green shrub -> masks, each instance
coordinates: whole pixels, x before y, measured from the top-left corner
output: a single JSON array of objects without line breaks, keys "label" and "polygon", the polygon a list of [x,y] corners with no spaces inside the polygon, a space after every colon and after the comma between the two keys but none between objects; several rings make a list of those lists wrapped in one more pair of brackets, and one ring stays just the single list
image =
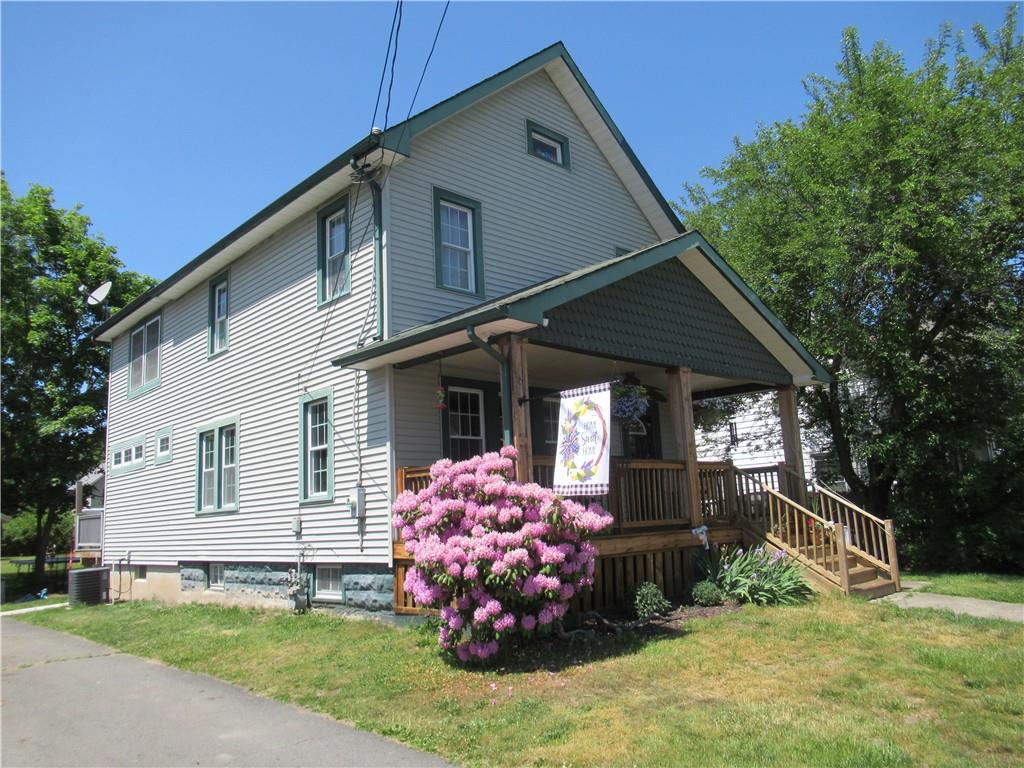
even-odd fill
[{"label": "green shrub", "polygon": [[724,595],[722,591],[716,583],[710,580],[703,580],[694,585],[692,592],[693,601],[696,605],[707,607],[722,605],[724,601]]},{"label": "green shrub", "polygon": [[658,585],[650,582],[643,582],[636,590],[634,598],[634,610],[638,619],[642,621],[648,621],[654,617],[671,612],[672,606],[666,598]]},{"label": "green shrub", "polygon": [[717,578],[717,583],[727,598],[759,605],[790,605],[805,601],[812,593],[811,587],[805,579],[800,566],[781,551],[769,552],[762,546],[745,551],[741,548],[734,550],[724,550],[720,556]]},{"label": "green shrub", "polygon": [[[25,511],[15,516],[2,527],[2,547],[5,556],[26,555],[34,555],[36,543],[36,515],[31,511]],[[51,532],[49,544],[50,549],[60,554],[68,552],[72,544],[74,517],[72,510],[60,514]]]}]

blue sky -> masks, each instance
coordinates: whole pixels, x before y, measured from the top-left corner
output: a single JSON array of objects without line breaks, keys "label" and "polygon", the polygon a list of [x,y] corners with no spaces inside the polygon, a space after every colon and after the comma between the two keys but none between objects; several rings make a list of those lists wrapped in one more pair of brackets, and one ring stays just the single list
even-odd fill
[{"label": "blue sky", "polygon": [[[4,3],[2,7],[2,166],[17,195],[33,181],[53,187],[60,206],[80,203],[128,267],[163,278],[365,134],[369,129],[393,8],[393,3]],[[702,166],[718,164],[731,148],[732,137],[750,138],[757,123],[799,117],[806,102],[801,80],[809,73],[833,74],[843,27],[858,26],[866,46],[882,38],[917,65],[924,41],[947,19],[962,30],[979,21],[991,29],[1002,23],[1007,3],[789,3],[453,3],[416,105],[416,112],[560,39],[565,44],[666,197],[679,198],[683,181],[697,181]],[[404,118],[443,5],[432,2],[409,2],[404,9],[390,123]]]}]

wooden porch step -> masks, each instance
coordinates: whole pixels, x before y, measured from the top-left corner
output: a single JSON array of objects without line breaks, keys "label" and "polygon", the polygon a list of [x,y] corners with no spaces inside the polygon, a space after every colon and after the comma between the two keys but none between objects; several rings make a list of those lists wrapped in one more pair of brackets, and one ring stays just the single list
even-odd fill
[{"label": "wooden porch step", "polygon": [[876,579],[856,584],[851,584],[851,594],[862,596],[872,599],[885,596],[896,592],[896,587],[892,580],[879,577],[874,578]]},{"label": "wooden porch step", "polygon": [[855,565],[851,564],[848,570],[849,575],[849,579],[851,586],[861,584],[878,579],[878,573],[875,567],[857,564]]}]

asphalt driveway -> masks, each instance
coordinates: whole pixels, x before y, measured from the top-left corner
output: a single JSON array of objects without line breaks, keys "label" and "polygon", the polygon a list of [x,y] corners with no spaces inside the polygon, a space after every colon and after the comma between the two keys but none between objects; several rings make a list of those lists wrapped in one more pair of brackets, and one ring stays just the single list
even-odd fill
[{"label": "asphalt driveway", "polygon": [[7,768],[18,766],[442,766],[448,764],[435,757],[299,708],[255,696],[227,683],[128,655],[89,641],[5,618],[0,621],[2,672],[0,762]]}]

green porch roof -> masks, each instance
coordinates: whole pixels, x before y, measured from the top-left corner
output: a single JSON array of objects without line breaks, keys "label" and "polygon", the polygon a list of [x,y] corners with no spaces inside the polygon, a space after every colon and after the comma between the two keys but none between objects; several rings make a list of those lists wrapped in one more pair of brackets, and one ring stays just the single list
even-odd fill
[{"label": "green porch roof", "polygon": [[466,344],[468,328],[482,336],[510,332],[523,333],[535,343],[627,361],[654,365],[688,367],[696,372],[767,384],[829,382],[829,374],[696,230],[691,231],[652,246],[607,260],[496,298],[336,357],[332,362],[339,367],[373,368],[443,354]]}]

